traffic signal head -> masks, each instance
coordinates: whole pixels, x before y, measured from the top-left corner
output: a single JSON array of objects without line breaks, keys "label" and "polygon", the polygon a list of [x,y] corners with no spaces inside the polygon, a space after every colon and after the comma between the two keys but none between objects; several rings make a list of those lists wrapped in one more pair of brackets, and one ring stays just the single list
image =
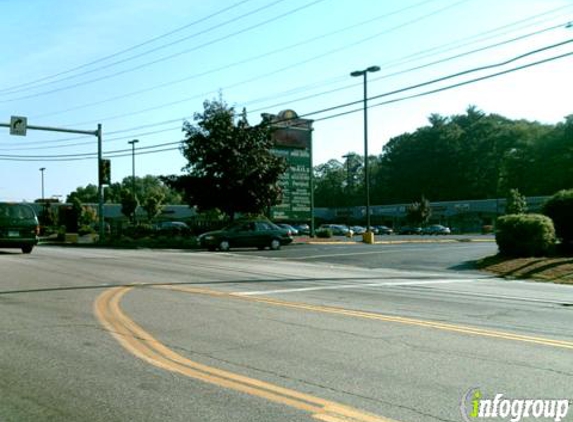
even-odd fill
[{"label": "traffic signal head", "polygon": [[102,159],[101,161],[100,159],[99,172],[99,181],[101,185],[110,185],[111,183],[111,160],[107,159]]}]

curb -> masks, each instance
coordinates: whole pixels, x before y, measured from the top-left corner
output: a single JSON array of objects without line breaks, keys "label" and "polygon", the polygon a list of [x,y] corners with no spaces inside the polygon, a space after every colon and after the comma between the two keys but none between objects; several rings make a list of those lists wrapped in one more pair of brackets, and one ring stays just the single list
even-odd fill
[{"label": "curb", "polygon": [[[375,241],[374,244],[394,244],[417,243],[470,243],[468,242],[477,243],[490,243],[495,242],[495,239],[484,239],[464,238],[462,239],[417,239],[395,240],[387,240]],[[293,242],[293,244],[322,245],[353,245],[368,244],[362,241],[319,241],[310,239],[306,241]]]}]

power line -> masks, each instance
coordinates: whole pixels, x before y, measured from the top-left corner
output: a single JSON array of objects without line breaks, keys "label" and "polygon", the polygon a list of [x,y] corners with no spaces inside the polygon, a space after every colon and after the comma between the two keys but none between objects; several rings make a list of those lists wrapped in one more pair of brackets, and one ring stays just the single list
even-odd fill
[{"label": "power line", "polygon": [[[429,66],[437,63],[441,63],[450,60],[476,52],[485,50],[536,35],[561,27],[563,24],[558,25],[546,28],[508,40],[505,40],[501,42],[440,60],[392,74],[385,75],[375,79],[377,80]],[[85,137],[74,137],[72,138],[66,138],[61,140],[51,141],[49,146],[38,148],[20,148],[8,149],[4,148],[0,150],[9,150],[44,149],[65,148],[74,146],[89,145],[92,143],[88,141],[82,143],[78,143],[56,146],[51,144],[65,142],[70,140],[85,139]],[[175,122],[179,122],[186,119],[186,118],[173,119],[157,123],[149,124],[131,128],[110,132],[109,134],[123,133],[150,127],[155,127],[159,125],[168,124]],[[142,136],[149,135],[171,131],[180,129],[175,127],[161,130],[139,133],[138,134],[108,139],[106,141],[111,141],[127,139],[133,136]],[[319,95],[329,94],[352,87],[356,84],[352,84],[325,92],[296,99],[290,101],[299,101],[313,98]],[[34,144],[46,144],[45,140],[34,143],[29,143],[28,146]],[[269,107],[276,107],[284,104],[283,102]],[[537,50],[526,54],[528,55],[540,52]],[[386,95],[394,94],[403,91],[399,90],[396,92],[392,92]],[[514,61],[524,57],[519,57],[512,59]],[[436,81],[432,81],[423,84],[423,86]],[[456,74],[447,78],[455,77],[460,75]],[[553,45],[548,48],[553,48]],[[500,66],[498,64],[493,66]]]},{"label": "power line", "polygon": [[[320,38],[349,29],[380,18],[402,12],[407,9],[420,6],[433,0],[429,0],[415,4],[404,9],[401,9],[386,15],[379,16],[367,21],[326,34],[304,42],[288,46],[282,49],[272,51],[268,53],[230,64],[222,67],[174,81],[110,98],[94,103],[90,103],[54,112],[46,113],[35,117],[43,117],[85,108],[128,97],[168,86],[212,73],[212,72],[221,70],[264,57],[268,54],[272,54],[305,44],[314,40]],[[542,32],[542,30],[501,43],[464,53],[417,67],[387,75],[386,77],[394,76],[440,63],[480,51],[520,39]],[[537,17],[553,13],[567,7],[571,7],[571,5],[560,7],[541,14],[537,15],[485,32],[485,34],[498,31],[504,28],[510,27],[533,19]],[[137,114],[142,113],[160,108],[172,106],[188,101],[203,97],[213,92],[199,94],[195,96],[172,102],[161,105],[156,108],[149,108],[134,113]],[[315,94],[317,96],[327,94],[354,86],[355,83],[344,88],[328,91],[324,93]],[[105,120],[126,117],[132,114],[128,113],[118,116],[113,116]],[[224,88],[227,89],[252,81],[252,79]],[[468,38],[473,39],[482,34],[481,33]],[[307,87],[302,87],[298,89],[307,91]],[[255,100],[244,104],[250,104],[258,102]],[[433,48],[427,51],[439,49],[440,46]],[[340,77],[337,80],[347,79],[345,74],[344,78]],[[273,97],[281,96],[285,94],[276,94]],[[544,30],[549,30],[556,27],[551,27]],[[382,79],[377,77],[375,80]],[[309,98],[305,96],[303,99]],[[297,99],[292,101],[299,101]],[[82,124],[89,122],[83,122]]]},{"label": "power line", "polygon": [[92,102],[62,110],[55,111],[35,116],[34,117],[39,118],[56,115],[68,112],[95,106],[145,93],[175,85],[195,79],[200,77],[209,75],[248,63],[259,60],[297,48],[317,41],[322,39],[348,31],[403,12],[437,0],[425,0],[415,4],[392,12],[383,14],[346,27],[289,45],[228,64],[197,73],[175,80],[141,89],[117,96],[107,98],[96,102]]},{"label": "power line", "polygon": [[517,29],[524,29],[559,18],[565,15],[560,15],[554,18],[544,19],[538,20],[544,16],[551,15],[562,10],[572,8],[573,4],[570,4],[552,9],[540,14],[536,14],[495,28],[435,47],[425,49],[385,63],[380,66],[382,69],[394,67],[424,58],[433,56],[451,51],[463,47],[515,32],[515,30],[494,35],[506,29],[518,26],[528,22],[535,21]]},{"label": "power line", "polygon": [[[561,28],[565,26],[566,22],[545,28],[517,37],[479,48],[415,67],[377,77],[372,80],[375,81],[399,75],[446,62],[465,56],[497,47],[545,33],[549,31]],[[266,109],[279,107],[292,102],[302,101],[320,96],[334,93],[354,87],[355,83],[316,94],[313,94],[274,104],[250,111],[251,113],[265,110]],[[184,117],[176,119],[172,119],[156,123],[143,125],[126,129],[110,132],[108,134],[123,133],[150,127],[178,122],[180,122],[191,117]],[[176,128],[170,128],[168,129],[142,133],[125,137],[112,138],[107,140],[120,140],[128,138],[132,136],[141,136],[160,133],[178,129]],[[62,148],[71,146],[88,145],[90,142],[57,146],[51,146],[38,149],[43,149]],[[50,144],[72,140],[83,139],[86,137],[74,137],[54,141],[50,141]],[[46,140],[41,142],[30,143],[26,145],[46,144]],[[23,150],[26,148],[16,148],[12,149],[0,148],[0,150]],[[273,95],[273,97],[286,95],[282,93]],[[256,100],[244,104],[256,103]]]},{"label": "power line", "polygon": [[[237,17],[235,17],[224,22],[171,42],[111,63],[73,75],[68,76],[57,80],[40,84],[33,87],[18,90],[10,92],[9,94],[35,89],[43,86],[47,86],[73,79],[113,67],[148,55],[196,37],[220,28],[227,25],[232,24],[244,18],[255,14],[259,12],[272,7],[279,3],[286,1],[284,0],[277,0]],[[187,52],[196,50],[212,43],[207,43],[198,47],[171,55],[157,61],[149,62],[152,64],[178,56]],[[147,66],[147,63],[136,67],[132,69],[139,69]],[[89,83],[90,81],[80,82],[80,85]],[[78,85],[72,85],[73,88]],[[66,89],[65,87],[60,89]]]},{"label": "power line", "polygon": [[[274,76],[278,74],[317,60],[338,52],[352,48],[385,34],[419,22],[422,20],[430,17],[461,4],[473,0],[461,0],[454,3],[419,17],[364,38],[318,55],[314,55],[307,59],[294,63],[288,65],[272,72],[265,72],[261,74],[239,82],[219,88],[225,90],[234,88]],[[208,96],[215,92],[211,91],[184,98],[133,112],[116,115],[78,123],[74,126],[79,126],[91,124],[104,120],[109,121],[132,116],[180,104]]]},{"label": "power line", "polygon": [[[97,158],[98,154],[96,151],[92,153],[64,154],[50,156],[34,155],[0,155],[0,160],[5,159],[21,159],[23,158],[37,160],[44,160],[48,161],[54,159],[64,160],[69,159],[90,159]],[[162,147],[172,145],[180,145],[180,141],[175,142],[169,142],[148,146],[138,147],[137,151],[153,150]],[[129,148],[117,150],[107,151],[103,154],[107,157],[125,153],[127,155],[131,155],[133,149]]]},{"label": "power line", "polygon": [[[452,89],[475,83],[554,61],[571,56],[573,56],[573,52],[566,53],[519,66],[514,68],[479,77],[432,90],[403,97],[389,100],[368,106],[370,108],[381,106],[430,95]],[[532,51],[499,63],[480,67],[460,72],[430,81],[414,85],[390,92],[370,97],[369,100],[373,100],[429,85],[472,73],[506,65],[534,54],[573,42],[573,38],[564,42],[556,44]],[[75,154],[48,156],[31,156],[9,155],[0,155],[0,160],[17,161],[37,161],[41,160],[50,161],[68,161],[93,158],[97,156],[96,152],[87,154]],[[361,103],[361,100],[331,107],[301,115],[300,117],[309,117],[318,114],[322,114]],[[315,122],[327,120],[362,111],[362,108],[357,108],[352,110],[314,119]],[[146,153],[152,153],[155,148],[176,144],[180,146],[180,142],[173,142],[171,143],[159,144],[137,149],[146,150],[153,150]],[[106,156],[116,154],[118,158],[124,154],[129,155],[130,148],[121,150],[106,152]],[[173,148],[170,150],[175,150],[179,148]]]},{"label": "power line", "polygon": [[[552,49],[560,47],[573,42],[573,38],[572,38],[565,41],[540,48],[520,55],[504,61],[489,65],[477,67],[428,81],[385,93],[374,96],[368,98],[368,100],[372,100],[396,94],[430,85],[448,80],[473,73],[504,66],[527,57]],[[301,117],[318,114],[336,109],[358,104],[362,103],[364,100],[358,100],[344,104],[324,109],[318,112],[306,113]],[[544,63],[544,61],[540,61],[539,64]],[[562,58],[562,56],[558,56],[558,58]],[[521,67],[516,69],[518,70],[522,68]],[[480,78],[475,81],[481,80]]]},{"label": "power line", "polygon": [[[435,61],[407,69],[373,78],[371,80],[372,82],[404,74],[432,66],[437,64],[441,64],[458,58],[463,57],[479,52],[485,51],[490,49],[508,44],[512,42],[518,41],[556,29],[563,28],[564,23],[537,31],[518,37],[493,44]],[[275,108],[286,105],[293,102],[297,102],[315,98],[318,96],[326,95],[352,88],[361,84],[359,83],[346,84],[347,85],[326,91],[321,92],[317,94],[310,94],[303,97],[299,97],[294,99],[288,100],[252,110],[250,112],[256,112],[271,108]]]},{"label": "power line", "polygon": [[[185,50],[151,61],[120,71],[110,74],[62,87],[49,90],[34,94],[27,95],[15,98],[0,100],[0,103],[4,103],[17,101],[34,98],[72,89],[82,86],[105,80],[148,67],[197,50],[220,42],[252,30],[260,27],[315,5],[326,0],[315,0],[312,2],[293,9],[289,11],[230,34],[226,35]],[[286,0],[277,0],[275,3],[281,2]],[[461,0],[465,2],[470,0]],[[234,20],[228,22],[234,22]]]},{"label": "power line", "polygon": [[[368,106],[368,108],[372,108],[392,104],[403,101],[430,95],[471,84],[479,82],[525,69],[535,66],[547,63],[568,57],[573,56],[573,52],[570,52],[538,61],[530,63],[507,70],[461,82],[444,87],[420,93],[386,101]],[[362,112],[364,108],[358,108],[356,109],[321,118],[314,119],[314,121],[321,121],[339,117],[357,112]],[[373,98],[380,98],[380,96],[372,97]]]},{"label": "power line", "polygon": [[36,84],[64,75],[74,72],[121,55],[167,37],[190,27],[206,21],[253,0],[242,0],[228,7],[221,9],[214,13],[168,32],[152,38],[127,48],[78,66],[25,83],[6,88],[0,89],[0,94],[4,93],[7,91],[13,91],[7,93],[19,92],[18,88]]}]

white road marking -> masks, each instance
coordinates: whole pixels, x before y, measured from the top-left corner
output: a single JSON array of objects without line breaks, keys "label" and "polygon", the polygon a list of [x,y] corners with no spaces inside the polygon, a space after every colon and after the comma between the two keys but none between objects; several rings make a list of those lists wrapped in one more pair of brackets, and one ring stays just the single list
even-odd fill
[{"label": "white road marking", "polygon": [[336,285],[327,285],[308,287],[286,289],[268,290],[241,292],[235,292],[232,294],[241,296],[279,294],[312,291],[327,290],[350,289],[354,288],[375,287],[394,286],[417,285],[447,284],[450,283],[464,283],[478,281],[475,279],[443,279],[439,280],[429,280],[421,281],[401,280],[371,283],[360,283]]}]

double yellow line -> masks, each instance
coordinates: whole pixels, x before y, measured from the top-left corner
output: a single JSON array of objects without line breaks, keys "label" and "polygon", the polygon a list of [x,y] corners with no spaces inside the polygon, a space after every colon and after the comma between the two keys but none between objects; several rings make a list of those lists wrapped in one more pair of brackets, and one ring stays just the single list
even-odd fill
[{"label": "double yellow line", "polygon": [[[104,327],[130,352],[141,359],[157,367],[199,380],[289,406],[302,411],[309,412],[314,419],[329,422],[397,422],[390,419],[367,413],[330,401],[258,380],[205,365],[192,361],[176,353],[157,340],[123,313],[120,306],[121,298],[134,287],[116,287],[106,291],[97,298],[94,306],[96,315]],[[230,298],[301,310],[417,326],[465,334],[523,342],[568,349],[573,349],[573,342],[518,334],[467,326],[353,310],[336,307],[278,300],[270,298],[250,296],[207,289],[178,286],[160,286],[163,288],[193,294]]]},{"label": "double yellow line", "polygon": [[96,315],[102,324],[117,340],[120,344],[137,357],[157,367],[199,380],[289,406],[302,411],[309,412],[314,419],[329,422],[397,422],[390,419],[367,413],[330,401],[258,380],[194,362],[176,353],[162,344],[123,313],[120,306],[121,298],[134,287],[116,287],[106,291],[97,298],[94,306]]},{"label": "double yellow line", "polygon": [[314,312],[341,315],[352,317],[411,325],[471,335],[496,338],[562,348],[573,349],[573,342],[548,338],[524,335],[496,330],[485,329],[457,324],[451,324],[434,321],[387,315],[330,306],[306,304],[306,303],[285,301],[271,298],[242,295],[239,293],[229,293],[207,289],[177,286],[162,286],[162,288],[194,294],[209,295],[207,296],[227,297],[265,304],[275,306],[285,307]]}]

